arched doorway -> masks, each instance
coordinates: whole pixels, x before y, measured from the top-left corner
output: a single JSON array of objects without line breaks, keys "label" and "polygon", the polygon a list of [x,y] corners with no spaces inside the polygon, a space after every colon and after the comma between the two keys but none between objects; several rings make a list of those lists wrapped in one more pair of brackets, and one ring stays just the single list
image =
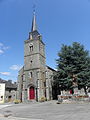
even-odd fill
[{"label": "arched doorway", "polygon": [[29,98],[30,100],[35,99],[35,91],[33,86],[31,86],[29,90]]}]

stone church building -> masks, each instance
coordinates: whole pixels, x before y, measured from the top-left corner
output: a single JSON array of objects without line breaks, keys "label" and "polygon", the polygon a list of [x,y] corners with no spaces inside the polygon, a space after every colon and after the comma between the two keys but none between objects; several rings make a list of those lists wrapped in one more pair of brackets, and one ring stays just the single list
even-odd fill
[{"label": "stone church building", "polygon": [[45,98],[47,100],[51,100],[52,98],[52,86],[53,78],[53,74],[55,71],[55,70],[46,65],[45,49],[45,45],[43,41],[42,42],[42,37],[40,33],[39,33],[37,29],[36,18],[35,11],[33,15],[33,16],[31,32],[29,33],[29,37],[28,39],[24,41],[24,65],[19,72],[18,77],[18,82],[17,95],[17,99],[19,99],[23,102],[32,100],[41,101],[41,99]]}]

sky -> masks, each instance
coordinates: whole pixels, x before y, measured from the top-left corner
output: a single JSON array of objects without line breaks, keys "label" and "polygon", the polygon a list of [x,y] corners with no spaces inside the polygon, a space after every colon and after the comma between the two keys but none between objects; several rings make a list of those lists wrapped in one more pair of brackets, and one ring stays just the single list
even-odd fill
[{"label": "sky", "polygon": [[0,78],[7,80],[12,79],[13,81],[17,81],[18,72],[20,69],[24,64],[24,41],[28,39],[29,33],[31,31],[31,27],[33,14],[33,6],[35,3],[36,7],[36,16],[38,28],[39,33],[42,34],[43,40],[46,46],[45,45],[46,57],[46,64],[55,69],[56,69],[56,59],[58,58],[57,54],[59,50],[60,51],[62,44],[69,45],[70,45],[74,42],[78,42],[84,45],[86,49],[90,51],[90,0],[0,0]]}]

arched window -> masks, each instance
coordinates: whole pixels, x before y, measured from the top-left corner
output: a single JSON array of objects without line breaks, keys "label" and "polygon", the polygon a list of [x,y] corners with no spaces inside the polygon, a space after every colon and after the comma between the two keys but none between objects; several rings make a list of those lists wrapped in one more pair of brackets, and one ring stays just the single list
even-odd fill
[{"label": "arched window", "polygon": [[29,46],[30,48],[30,52],[34,51],[33,50],[33,46]]},{"label": "arched window", "polygon": [[29,72],[29,77],[32,78],[33,76],[32,72]]},{"label": "arched window", "polygon": [[31,42],[29,46],[30,52],[34,51],[33,50],[33,44]]}]

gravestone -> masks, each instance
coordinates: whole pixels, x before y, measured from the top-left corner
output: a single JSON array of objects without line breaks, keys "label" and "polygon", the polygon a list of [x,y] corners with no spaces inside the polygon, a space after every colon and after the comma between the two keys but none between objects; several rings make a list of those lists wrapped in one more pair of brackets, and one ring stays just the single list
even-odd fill
[{"label": "gravestone", "polygon": [[83,88],[80,90],[80,95],[85,95],[85,92]]},{"label": "gravestone", "polygon": [[74,94],[78,94],[79,93],[78,88],[79,87],[75,87],[74,90]]}]

